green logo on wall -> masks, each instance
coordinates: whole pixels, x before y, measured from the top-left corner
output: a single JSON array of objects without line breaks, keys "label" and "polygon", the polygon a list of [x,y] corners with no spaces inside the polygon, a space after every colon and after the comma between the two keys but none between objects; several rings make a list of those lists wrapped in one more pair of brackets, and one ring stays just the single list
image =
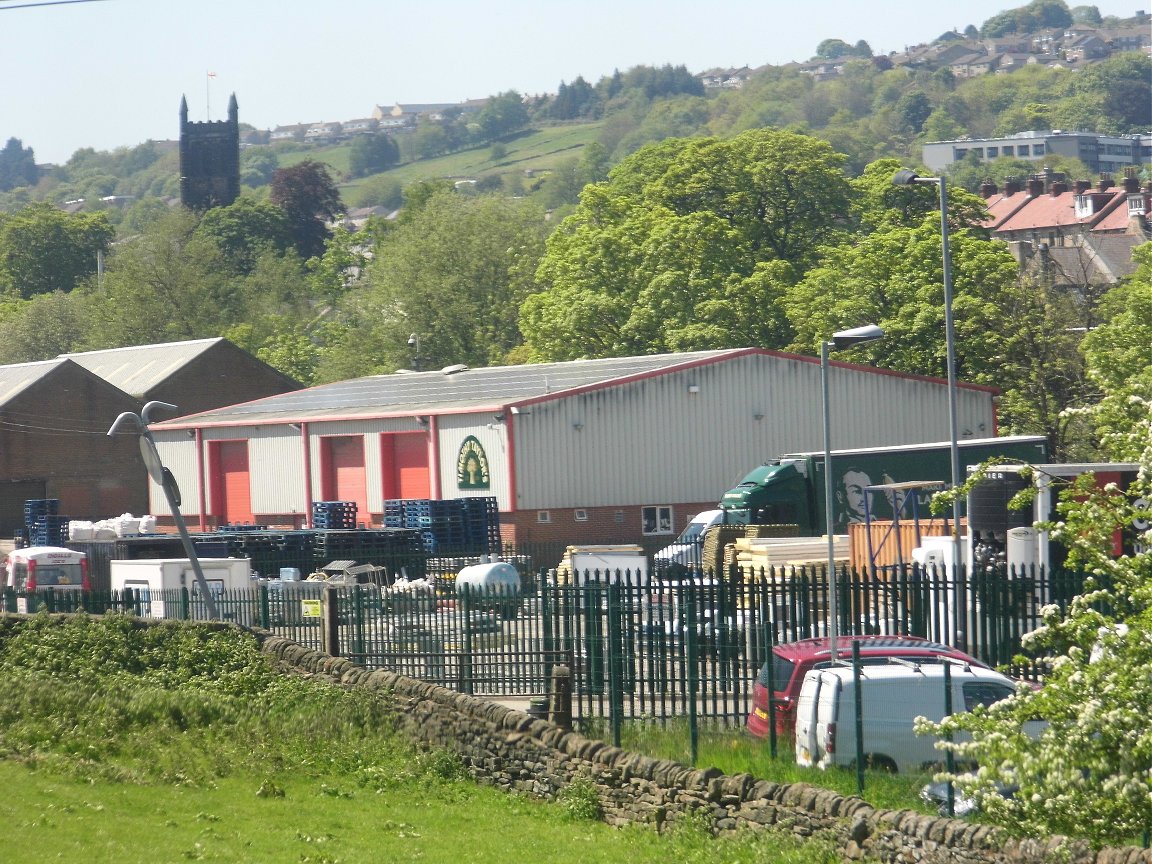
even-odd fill
[{"label": "green logo on wall", "polygon": [[490,471],[487,457],[482,445],[476,437],[469,436],[462,441],[457,460],[457,485],[459,489],[473,489],[486,490],[490,488]]}]

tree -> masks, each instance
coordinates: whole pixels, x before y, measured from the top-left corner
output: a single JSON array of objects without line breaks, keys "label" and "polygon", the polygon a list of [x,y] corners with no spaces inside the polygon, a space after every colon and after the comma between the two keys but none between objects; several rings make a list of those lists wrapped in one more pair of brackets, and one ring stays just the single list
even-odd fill
[{"label": "tree", "polygon": [[48,360],[61,354],[85,349],[88,336],[88,318],[82,292],[55,292],[36,295],[27,300],[9,301],[0,306],[0,365]]},{"label": "tree", "polygon": [[[1141,475],[1126,492],[1111,484],[1097,489],[1087,474],[1062,494],[1057,520],[1044,526],[1069,550],[1068,564],[1088,575],[1086,590],[1063,608],[1055,603],[1041,608],[1041,625],[1023,638],[1028,654],[1048,658],[1049,668],[1041,688],[1020,687],[1015,695],[986,709],[954,715],[938,724],[918,723],[917,732],[955,737],[958,742],[947,746],[962,760],[978,762],[979,771],[952,776],[962,793],[972,794],[986,818],[1024,834],[1045,839],[1057,834],[1085,837],[1095,845],[1122,844],[1152,825],[1152,784],[1147,767],[1152,763],[1152,733],[1146,720],[1152,710],[1152,676],[1143,673],[1152,666],[1152,555],[1145,530],[1133,550],[1118,556],[1113,549],[1116,535],[1133,536],[1133,525],[1146,525],[1152,516],[1147,505],[1152,460],[1146,443],[1152,439],[1149,404],[1144,402],[1136,431],[1145,444],[1140,457]],[[1010,799],[1000,794],[1003,787],[1015,790]]]},{"label": "tree", "polygon": [[822,59],[837,59],[850,55],[853,49],[848,43],[840,39],[832,38],[821,41],[816,49],[816,57]]},{"label": "tree", "polygon": [[273,176],[270,200],[286,213],[292,230],[294,246],[304,260],[322,254],[330,233],[326,223],[343,211],[343,204],[328,166],[309,158],[291,167],[278,169]]},{"label": "tree", "polygon": [[20,186],[32,186],[36,184],[39,178],[39,172],[36,166],[33,148],[24,148],[20,139],[14,138],[9,139],[0,151],[0,192],[6,192]]},{"label": "tree", "polygon": [[244,185],[255,188],[269,184],[275,172],[279,165],[277,155],[267,147],[254,147],[246,149],[241,152],[241,180]]},{"label": "tree", "polygon": [[642,148],[612,170],[608,182],[586,187],[578,207],[551,236],[537,278],[545,289],[524,301],[521,326],[533,357],[556,360],[749,345],[781,348],[792,336],[778,303],[782,288],[816,260],[818,249],[840,231],[852,192],[841,171],[842,157],[823,142],[795,133],[761,128],[729,139],[671,139]]},{"label": "tree", "polygon": [[1094,427],[1099,446],[1107,457],[1120,461],[1138,460],[1148,444],[1142,425],[1152,403],[1152,367],[1148,354],[1152,339],[1152,243],[1145,243],[1133,251],[1133,259],[1139,266],[1127,282],[1113,289],[1103,297],[1098,311],[1103,322],[1084,335],[1083,348],[1088,377],[1100,391],[1100,400],[1084,409]]},{"label": "tree", "polygon": [[412,351],[406,343],[413,332],[420,334],[423,368],[459,363],[480,367],[502,362],[523,341],[516,325],[521,302],[533,286],[532,275],[540,256],[547,227],[542,210],[528,202],[489,195],[462,196],[449,190],[432,194],[419,209],[381,238],[366,274],[366,283],[350,291],[341,301],[330,341],[319,365],[319,380],[377,373],[412,366]]},{"label": "tree", "polygon": [[392,167],[399,161],[400,155],[399,147],[390,135],[382,134],[362,135],[354,139],[350,148],[349,159],[349,171],[354,178],[382,172]]},{"label": "tree", "polygon": [[32,204],[14,215],[0,218],[0,288],[9,295],[27,298],[40,294],[73,290],[81,281],[97,272],[99,257],[108,252],[115,232],[104,213],[68,214],[46,203]]},{"label": "tree", "polygon": [[510,90],[489,98],[488,102],[475,118],[483,140],[490,140],[522,129],[528,122],[528,111],[522,96],[514,90]]},{"label": "tree", "polygon": [[282,254],[293,247],[293,236],[288,214],[276,205],[241,195],[232,205],[208,209],[202,217],[196,232],[214,240],[222,253],[229,259],[236,273],[250,274],[261,254],[269,250]]},{"label": "tree", "polygon": [[1074,23],[1096,26],[1102,25],[1103,21],[1101,14],[1097,6],[1093,5],[1082,5],[1071,8],[1070,14]]}]

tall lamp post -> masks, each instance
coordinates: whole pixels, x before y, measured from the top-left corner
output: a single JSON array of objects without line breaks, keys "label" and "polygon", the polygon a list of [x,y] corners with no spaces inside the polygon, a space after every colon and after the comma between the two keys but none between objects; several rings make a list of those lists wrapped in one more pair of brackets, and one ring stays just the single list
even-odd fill
[{"label": "tall lamp post", "polygon": [[830,652],[834,663],[837,657],[838,625],[838,596],[839,578],[835,560],[834,538],[833,487],[831,459],[831,430],[829,384],[829,350],[839,350],[862,343],[881,339],[885,333],[878,325],[866,325],[861,327],[835,332],[829,340],[821,340],[820,351],[824,462],[825,520],[827,539],[827,570],[829,597],[828,611],[829,617],[828,627]]},{"label": "tall lamp post", "polygon": [[[955,335],[953,312],[953,291],[949,242],[948,203],[947,185],[945,177],[923,177],[908,169],[900,169],[892,178],[894,185],[933,184],[938,185],[942,248],[942,266],[944,295],[949,419],[949,437],[953,494],[962,484],[958,439],[958,420]],[[967,599],[965,586],[960,577],[961,545],[961,503],[957,494],[953,499],[952,538],[952,578],[956,584],[958,612],[956,639],[961,648],[965,645],[964,622],[966,618]]]},{"label": "tall lamp post", "polygon": [[414,349],[413,363],[415,367],[416,372],[422,371],[422,358],[420,350],[420,336],[416,333],[411,333],[407,341],[408,346]]},{"label": "tall lamp post", "polygon": [[144,405],[139,415],[129,412],[123,412],[116,419],[106,435],[111,436],[121,431],[126,424],[132,424],[138,428],[140,436],[139,444],[145,465],[152,480],[162,487],[192,569],[198,590],[203,598],[208,616],[211,620],[220,620],[215,600],[207,585],[198,556],[179,507],[181,496],[176,480],[169,469],[163,466],[149,426],[151,410],[156,409],[176,410],[177,406],[158,401],[151,401]]}]

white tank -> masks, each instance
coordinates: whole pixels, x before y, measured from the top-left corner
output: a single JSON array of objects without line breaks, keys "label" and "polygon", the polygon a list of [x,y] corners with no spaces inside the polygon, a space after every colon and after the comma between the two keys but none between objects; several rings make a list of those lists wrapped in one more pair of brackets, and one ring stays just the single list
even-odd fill
[{"label": "white tank", "polygon": [[455,586],[458,595],[466,589],[475,595],[471,600],[482,609],[488,609],[498,614],[505,620],[515,619],[519,613],[521,604],[520,591],[521,583],[519,573],[511,563],[498,561],[477,564],[464,567],[457,574]]},{"label": "white tank", "polygon": [[455,583],[457,593],[465,586],[479,592],[499,592],[512,595],[518,594],[520,589],[520,574],[512,564],[505,562],[491,562],[466,566],[458,572]]}]

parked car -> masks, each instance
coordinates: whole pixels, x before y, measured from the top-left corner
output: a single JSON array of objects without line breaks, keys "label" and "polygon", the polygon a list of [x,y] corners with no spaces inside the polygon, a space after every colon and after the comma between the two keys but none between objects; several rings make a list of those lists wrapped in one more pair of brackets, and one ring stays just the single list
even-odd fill
[{"label": "parked car", "polygon": [[[774,691],[772,695],[777,737],[787,741],[793,734],[795,722],[795,707],[805,675],[811,670],[828,666],[832,660],[829,641],[825,636],[778,644],[773,648],[771,678]],[[946,657],[978,668],[988,668],[986,664],[967,654],[948,645],[913,636],[860,635],[841,637],[838,641],[838,658],[850,659],[853,641],[858,643],[861,660],[864,664],[885,663],[891,658],[917,662],[934,662]],[[769,666],[766,662],[761,668],[753,689],[753,705],[745,727],[754,737],[767,738],[769,733]]]},{"label": "parked car", "polygon": [[[916,735],[914,726],[917,716],[938,722],[950,713],[959,713],[990,705],[1016,693],[1015,682],[993,670],[945,660],[941,662],[863,666],[858,672],[849,665],[810,670],[805,676],[797,702],[794,746],[797,764],[806,767],[855,766],[859,752],[869,767],[905,773],[925,771],[944,762],[946,756],[935,747],[936,739],[930,735]],[[857,673],[859,677],[861,748],[857,743]],[[949,688],[945,686],[946,666],[950,666]]]}]

